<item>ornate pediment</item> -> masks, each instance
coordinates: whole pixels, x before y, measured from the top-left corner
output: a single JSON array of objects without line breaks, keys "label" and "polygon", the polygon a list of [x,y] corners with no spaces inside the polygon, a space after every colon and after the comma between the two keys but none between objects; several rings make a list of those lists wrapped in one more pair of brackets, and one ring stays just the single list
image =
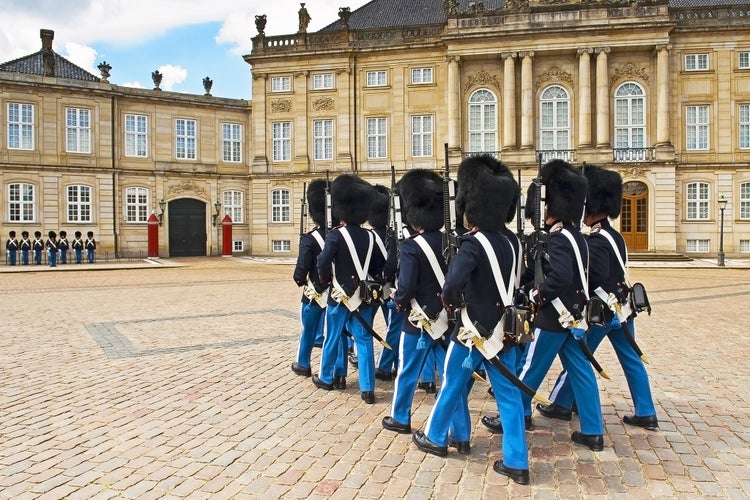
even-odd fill
[{"label": "ornate pediment", "polygon": [[573,75],[555,66],[550,68],[546,71],[538,76],[537,81],[537,87],[540,88],[547,85],[555,83],[564,83],[571,89],[574,85],[574,79]]},{"label": "ornate pediment", "polygon": [[186,193],[196,195],[201,195],[205,197],[207,194],[205,186],[201,186],[192,181],[185,181],[178,184],[173,184],[168,187],[167,192],[170,195],[184,194]]},{"label": "ornate pediment", "polygon": [[275,99],[271,101],[271,113],[277,113],[290,112],[292,109],[292,103],[291,99]]},{"label": "ornate pediment", "polygon": [[475,74],[469,75],[466,82],[466,91],[476,86],[492,86],[499,91],[502,89],[502,86],[499,79],[497,75],[491,74],[488,72],[483,70]]},{"label": "ornate pediment", "polygon": [[335,108],[335,101],[333,97],[327,96],[329,97],[322,97],[314,100],[312,104],[312,109],[316,111],[327,110],[331,110]]},{"label": "ornate pediment", "polygon": [[631,79],[638,79],[648,83],[650,79],[648,72],[644,67],[638,67],[637,65],[630,63],[625,64],[614,67],[610,77],[610,86],[612,86],[619,81]]}]

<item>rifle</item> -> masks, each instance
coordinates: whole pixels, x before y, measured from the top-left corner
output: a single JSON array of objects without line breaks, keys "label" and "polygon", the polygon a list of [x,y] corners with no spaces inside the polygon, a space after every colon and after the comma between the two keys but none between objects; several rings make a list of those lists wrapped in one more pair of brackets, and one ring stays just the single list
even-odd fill
[{"label": "rifle", "polygon": [[303,195],[301,201],[300,224],[300,229],[299,233],[300,239],[300,244],[302,241],[302,239],[305,233],[305,223],[307,215],[306,204],[306,181],[303,185]]},{"label": "rifle", "polygon": [[443,248],[443,255],[448,265],[452,262],[457,252],[458,245],[456,231],[455,191],[455,184],[450,178],[449,166],[448,143],[444,143],[445,157],[445,162],[443,174],[443,212],[444,217]]},{"label": "rifle", "polygon": [[533,256],[535,264],[534,271],[534,284],[538,285],[544,280],[543,267],[543,263],[547,250],[547,245],[548,235],[545,229],[545,220],[546,188],[541,177],[542,161],[542,154],[540,153],[538,157],[538,172],[537,176],[533,181],[535,188],[535,208],[532,221],[534,227],[533,244]]},{"label": "rifle", "polygon": [[324,240],[327,235],[328,231],[332,228],[332,202],[330,190],[329,172],[327,169],[326,173],[325,196],[325,223],[323,228],[323,232]]},{"label": "rifle", "polygon": [[[388,232],[387,242],[389,245],[396,242],[396,258],[398,263],[400,245],[404,238],[400,196],[397,193],[396,187],[395,166],[391,164],[391,183]],[[387,248],[389,254],[391,249]]]}]

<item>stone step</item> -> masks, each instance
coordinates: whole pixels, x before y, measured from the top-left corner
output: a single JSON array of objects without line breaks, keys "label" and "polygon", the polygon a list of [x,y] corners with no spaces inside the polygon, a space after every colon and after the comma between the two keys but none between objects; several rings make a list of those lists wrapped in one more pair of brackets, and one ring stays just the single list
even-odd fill
[{"label": "stone step", "polygon": [[666,252],[629,252],[628,257],[629,261],[648,262],[660,261],[677,262],[683,262],[692,261],[693,259],[683,254]]}]

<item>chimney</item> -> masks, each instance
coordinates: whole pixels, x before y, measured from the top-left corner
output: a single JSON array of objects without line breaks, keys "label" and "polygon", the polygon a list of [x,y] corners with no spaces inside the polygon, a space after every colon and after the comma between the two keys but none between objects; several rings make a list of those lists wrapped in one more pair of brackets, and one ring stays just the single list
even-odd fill
[{"label": "chimney", "polygon": [[42,50],[52,50],[52,44],[54,37],[54,31],[49,29],[40,29],[40,35],[42,42]]}]

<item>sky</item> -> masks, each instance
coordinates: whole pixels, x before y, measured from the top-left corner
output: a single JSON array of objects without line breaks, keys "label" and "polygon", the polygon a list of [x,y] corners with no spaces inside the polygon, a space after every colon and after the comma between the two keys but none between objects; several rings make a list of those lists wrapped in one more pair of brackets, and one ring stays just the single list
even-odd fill
[{"label": "sky", "polygon": [[[41,50],[40,28],[55,31],[53,50],[99,78],[98,64],[105,60],[111,67],[109,82],[118,85],[142,88],[153,88],[151,73],[158,69],[163,75],[161,89],[178,92],[204,94],[202,80],[208,76],[213,82],[211,95],[251,100],[251,80],[250,67],[241,56],[251,52],[251,38],[257,35],[254,16],[266,14],[267,20],[265,31],[267,36],[292,34],[298,31],[300,2],[286,0],[216,0],[0,0],[0,64]],[[349,7],[353,12],[370,0],[310,0],[304,3],[311,18],[307,31],[314,32],[337,20],[339,7]]]}]

